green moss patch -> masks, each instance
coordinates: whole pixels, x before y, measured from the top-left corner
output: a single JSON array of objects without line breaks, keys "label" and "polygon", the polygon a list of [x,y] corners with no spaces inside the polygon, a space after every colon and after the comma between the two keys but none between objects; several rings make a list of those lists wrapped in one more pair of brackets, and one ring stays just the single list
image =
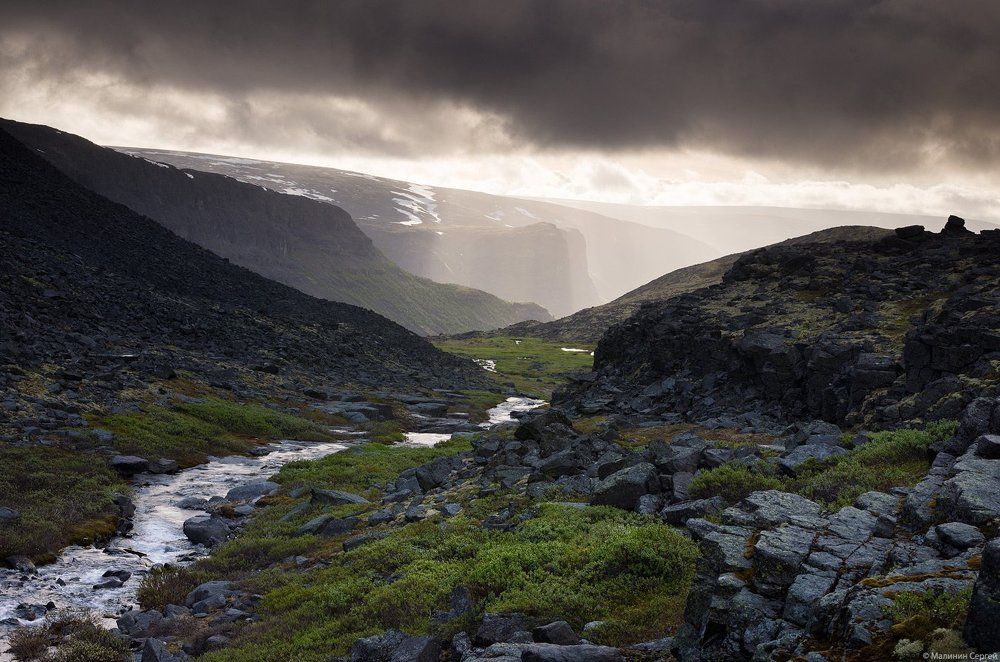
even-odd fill
[{"label": "green moss patch", "polygon": [[179,404],[173,410],[153,405],[140,412],[104,416],[95,422],[100,426],[114,433],[113,445],[120,453],[133,454],[152,459],[163,457],[177,460],[183,465],[189,466],[204,462],[208,454],[221,455],[247,452],[260,439],[294,438],[319,441],[330,438],[321,425],[309,420],[250,403],[241,403],[207,397],[204,401]]},{"label": "green moss patch", "polygon": [[435,459],[471,449],[471,445],[467,439],[455,438],[430,447],[411,448],[391,447],[377,443],[359,445],[315,461],[297,461],[286,464],[273,480],[285,485],[308,485],[314,487],[336,489],[366,494],[374,487],[394,480],[402,471]]},{"label": "green moss patch", "polygon": [[707,498],[719,495],[732,504],[758,490],[776,489],[801,494],[834,510],[853,503],[864,492],[875,490],[885,491],[893,487],[914,485],[925,476],[930,467],[929,446],[953,435],[958,425],[953,421],[939,421],[927,425],[923,430],[905,429],[873,433],[870,442],[843,455],[823,462],[813,461],[804,465],[795,479],[781,475],[773,465],[762,462],[750,467],[737,463],[728,463],[713,469],[699,472],[692,481],[690,492],[693,498]]},{"label": "green moss patch", "polygon": [[[540,620],[567,619],[578,628],[592,619],[606,622],[591,636],[605,643],[622,643],[668,631],[679,623],[693,573],[696,545],[675,531],[645,517],[610,508],[579,509],[553,504],[539,505],[536,515],[511,532],[487,531],[475,521],[459,516],[443,526],[433,520],[410,525],[384,539],[331,558],[327,567],[299,574],[273,574],[265,580],[277,583],[265,592],[260,608],[261,621],[248,629],[236,648],[204,659],[270,660],[274,659],[325,660],[346,652],[355,639],[393,627],[412,632],[436,631],[447,636],[468,625],[481,612],[520,612]],[[447,611],[449,593],[458,586],[467,588],[476,602],[475,614],[440,625],[432,619],[436,611]]]},{"label": "green moss patch", "polygon": [[58,549],[74,542],[86,543],[110,536],[114,531],[114,517],[117,511],[112,501],[114,495],[128,489],[123,481],[107,467],[103,457],[46,446],[0,448],[0,504],[18,510],[22,516],[15,527],[0,538],[0,559],[12,555],[26,555],[38,560]]}]

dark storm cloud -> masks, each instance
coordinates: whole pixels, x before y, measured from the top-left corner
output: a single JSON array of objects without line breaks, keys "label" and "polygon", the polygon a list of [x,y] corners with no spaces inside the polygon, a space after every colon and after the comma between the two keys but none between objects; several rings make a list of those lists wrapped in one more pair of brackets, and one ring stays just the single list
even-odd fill
[{"label": "dark storm cloud", "polygon": [[[342,95],[405,113],[442,100],[500,117],[511,139],[542,147],[628,148],[685,147],[858,168],[909,168],[929,159],[991,165],[1000,162],[1000,6],[995,0],[668,0],[661,2],[561,0],[274,2],[232,1],[168,2],[4,1],[0,7],[0,37],[14,38],[40,74],[55,79],[73,72],[101,72],[138,86],[158,85],[239,97],[250,94]],[[301,121],[322,134],[324,121],[313,107]]]}]

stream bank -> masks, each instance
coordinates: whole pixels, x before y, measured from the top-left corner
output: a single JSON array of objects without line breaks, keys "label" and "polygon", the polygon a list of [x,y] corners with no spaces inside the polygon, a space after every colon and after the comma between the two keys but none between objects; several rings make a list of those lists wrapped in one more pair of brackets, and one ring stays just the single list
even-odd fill
[{"label": "stream bank", "polygon": [[[213,505],[225,503],[225,496],[240,488],[252,490],[290,461],[318,459],[345,450],[354,442],[317,442],[283,440],[262,448],[262,455],[211,458],[209,462],[175,474],[142,474],[132,496],[136,508],[131,530],[100,547],[72,546],[64,549],[53,563],[28,570],[0,570],[0,660],[6,660],[3,651],[11,631],[18,626],[40,626],[51,616],[78,615],[89,616],[112,628],[117,616],[135,606],[140,580],[155,566],[165,564],[184,566],[210,553],[205,546],[193,543],[185,534],[184,523]],[[488,420],[478,427],[485,429],[514,420],[517,413],[541,406],[544,401],[529,398],[511,397],[488,411]],[[452,435],[414,432],[401,445],[431,446]],[[237,508],[237,515],[250,514],[249,506],[241,511]]]}]

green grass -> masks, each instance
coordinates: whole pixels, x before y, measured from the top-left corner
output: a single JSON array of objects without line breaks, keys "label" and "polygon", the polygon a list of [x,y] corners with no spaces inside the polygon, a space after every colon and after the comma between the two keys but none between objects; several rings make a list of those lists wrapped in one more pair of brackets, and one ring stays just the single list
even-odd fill
[{"label": "green grass", "polygon": [[[565,381],[566,374],[588,370],[593,366],[593,358],[588,352],[565,352],[561,349],[566,344],[527,337],[498,336],[485,338],[441,339],[432,341],[439,349],[470,358],[496,360],[496,376],[499,380],[512,382],[515,388],[525,394],[546,399],[551,396],[552,390]],[[592,350],[590,345],[574,345],[574,348]]]},{"label": "green grass", "polygon": [[565,618],[578,628],[589,620],[604,620],[606,624],[592,635],[598,641],[621,644],[620,637],[641,638],[661,633],[678,624],[693,573],[696,545],[671,529],[648,518],[610,508],[576,509],[547,503],[514,532],[490,532],[460,515],[444,527],[432,521],[409,525],[388,538],[333,557],[329,566],[302,574],[272,575],[268,580],[279,582],[265,592],[259,610],[261,621],[249,629],[234,649],[206,656],[204,660],[324,660],[347,651],[353,641],[394,626],[412,632],[437,631],[447,635],[471,624],[471,618],[436,627],[431,618],[435,611],[447,609],[448,595],[455,586],[467,587],[477,604],[477,613],[515,611],[543,620]]},{"label": "green grass", "polygon": [[55,550],[75,542],[85,543],[109,536],[114,532],[116,509],[112,502],[113,495],[127,491],[126,485],[107,465],[102,457],[46,446],[0,448],[0,504],[20,511],[21,518],[17,525],[0,537],[0,558],[21,554],[43,561]]},{"label": "green grass", "polygon": [[363,426],[372,442],[387,445],[395,444],[405,440],[405,436],[403,427],[397,420],[387,420],[385,421],[372,421],[367,423]]},{"label": "green grass", "polygon": [[[235,635],[234,647],[205,656],[205,661],[294,659],[307,662],[344,654],[355,640],[395,626],[413,633],[431,631],[447,636],[471,627],[484,611],[517,611],[542,621],[567,619],[579,630],[586,621],[602,620],[605,624],[587,636],[606,644],[622,644],[663,635],[680,623],[693,574],[698,545],[654,519],[606,507],[576,508],[532,501],[523,494],[500,493],[482,497],[474,490],[457,490],[449,498],[462,502],[463,512],[447,521],[437,517],[393,529],[388,537],[344,553],[337,538],[292,535],[299,525],[318,514],[360,514],[380,506],[347,505],[334,508],[313,507],[287,522],[280,521],[299,502],[283,495],[270,498],[239,535],[191,567],[158,571],[143,580],[140,598],[146,607],[174,600],[201,581],[223,578],[241,582],[247,590],[264,596],[256,611],[260,620]],[[286,487],[304,484],[370,494],[373,487],[394,479],[402,470],[470,448],[467,441],[451,440],[430,448],[390,448],[373,442],[318,460],[287,464],[275,478]],[[436,624],[431,618],[436,611],[447,610],[450,591],[459,585],[468,589],[475,600],[474,612],[449,624]],[[488,531],[479,525],[485,516],[508,504],[532,516],[511,532]],[[311,559],[307,569],[297,569],[286,561],[295,555]]]},{"label": "green grass", "polygon": [[952,654],[951,658],[942,657],[938,659],[968,659],[972,651],[963,641],[961,634],[964,627],[972,592],[970,587],[957,592],[930,591],[918,593],[907,592],[894,595],[892,604],[885,609],[886,616],[891,619],[893,624],[885,634],[872,644],[859,652],[864,659],[927,659],[928,654]]},{"label": "green grass", "polygon": [[721,494],[731,505],[755,491],[773,489],[798,493],[835,510],[851,504],[864,492],[875,490],[884,491],[893,487],[914,485],[925,476],[930,466],[928,447],[934,442],[946,439],[953,435],[957,427],[955,421],[939,421],[927,425],[923,430],[905,429],[872,433],[870,442],[843,455],[824,462],[811,461],[803,466],[795,478],[780,475],[774,467],[761,463],[749,468],[737,463],[728,463],[714,469],[698,472],[690,487],[692,498],[706,498]]},{"label": "green grass", "polygon": [[273,410],[256,404],[240,403],[213,398],[207,398],[200,402],[179,404],[175,409],[152,406],[141,412],[105,416],[95,421],[95,425],[109,430],[115,434],[113,445],[119,452],[154,459],[162,457],[174,459],[186,467],[203,462],[209,454],[229,454],[245,452],[256,445],[258,438],[273,439],[284,437],[312,440],[330,439],[320,425],[306,419]]},{"label": "green grass", "polygon": [[[36,661],[41,662],[126,662],[132,658],[127,641],[117,636],[107,629],[89,620],[70,617],[65,617],[40,627],[20,628],[14,631],[10,639],[10,651],[16,659],[22,662]],[[48,653],[49,646],[59,645],[57,650],[52,656]]]},{"label": "green grass", "polygon": [[788,485],[791,490],[836,509],[850,504],[864,492],[875,490],[884,491],[896,486],[912,486],[921,480],[930,468],[928,448],[932,443],[952,437],[958,425],[953,420],[929,423],[923,430],[904,429],[874,433],[870,442],[846,454],[825,463],[814,463],[806,466],[801,474]]},{"label": "green grass", "polygon": [[784,482],[778,477],[770,473],[762,466],[752,468],[733,463],[723,465],[713,469],[700,472],[693,479],[689,487],[690,498],[699,499],[721,496],[730,504],[734,504],[756,491],[784,489]]},{"label": "green grass", "polygon": [[[107,464],[107,457],[92,448],[96,441],[91,437],[63,447],[45,446],[0,449],[0,504],[20,511],[21,519],[0,541],[0,558],[15,554],[25,554],[36,560],[47,560],[57,550],[71,543],[87,544],[110,537],[115,532],[117,511],[111,502],[114,494],[127,492],[127,485]],[[208,454],[221,455],[246,452],[262,438],[273,439],[283,437],[320,440],[329,438],[321,426],[313,422],[258,405],[208,398],[201,402],[180,404],[176,409],[154,406],[140,412],[104,416],[92,419],[93,425],[115,433],[110,445],[119,453],[139,455],[148,459],[171,458],[186,466],[203,462]]]},{"label": "green grass", "polygon": [[901,623],[916,617],[924,617],[929,619],[935,627],[958,628],[963,627],[971,598],[971,588],[954,593],[935,591],[931,591],[920,593],[901,593],[895,596],[893,603],[889,610],[889,614],[895,623]]},{"label": "green grass", "polygon": [[273,480],[285,485],[307,485],[320,488],[330,488],[365,494],[369,493],[373,487],[392,481],[404,470],[423,464],[437,458],[455,454],[470,449],[471,445],[467,439],[458,438],[442,442],[432,447],[409,448],[388,446],[375,442],[353,447],[341,452],[313,461],[297,461],[286,464]]}]

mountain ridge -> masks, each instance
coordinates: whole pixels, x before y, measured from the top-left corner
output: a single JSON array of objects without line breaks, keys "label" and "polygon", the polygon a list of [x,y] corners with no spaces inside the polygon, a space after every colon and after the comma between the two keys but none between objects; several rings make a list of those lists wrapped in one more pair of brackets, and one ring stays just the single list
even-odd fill
[{"label": "mountain ridge", "polygon": [[[752,250],[725,256],[703,263],[681,268],[667,273],[637,288],[606,304],[582,310],[554,321],[541,323],[528,321],[481,335],[495,335],[502,334],[525,335],[565,342],[596,343],[613,324],[624,321],[638,310],[644,303],[667,299],[719,283],[728,269],[742,256],[753,252]],[[803,243],[867,239],[876,239],[887,235],[890,231],[864,226],[847,226],[822,230],[780,242],[773,245],[791,245]]]},{"label": "mountain ridge", "polygon": [[548,316],[548,312],[533,304],[514,304],[474,289],[435,283],[403,271],[379,252],[343,209],[298,196],[282,195],[219,175],[183,171],[100,147],[82,138],[47,127],[4,121],[0,124],[82,185],[153,219],[186,238],[263,275],[319,297],[368,307],[426,335],[450,329],[493,328],[507,321]]},{"label": "mountain ridge", "polygon": [[[117,147],[123,151],[177,166],[226,174],[246,181],[340,205],[352,213],[360,226],[389,257],[410,271],[439,281],[456,282],[486,290],[505,298],[536,301],[558,317],[615,297],[672,267],[718,256],[721,252],[675,231],[655,228],[547,202],[445,187],[425,185],[338,169],[187,152]],[[549,222],[560,230],[543,235],[536,226],[534,240],[524,240],[526,228]],[[523,281],[508,281],[514,271],[525,275]],[[544,255],[545,259],[523,259],[521,254]],[[572,245],[582,239],[586,247]]]},{"label": "mountain ridge", "polygon": [[[161,358],[177,352],[248,357],[244,363],[290,365],[321,371],[330,382],[409,381],[414,373],[422,375],[415,381],[443,384],[457,378],[475,383],[479,371],[470,364],[444,354],[399,325],[360,307],[318,299],[240,267],[182,238],[157,223],[80,186],[31,149],[0,128],[0,153],[3,168],[0,192],[7,269],[4,332],[12,339],[7,360],[52,353],[36,351],[36,344],[51,344],[67,361],[101,361],[85,358],[86,348],[127,352],[155,345]],[[30,270],[47,274],[48,283],[27,274]],[[90,341],[72,340],[82,335],[93,336]],[[54,320],[51,325],[41,325],[38,318]],[[59,359],[50,355],[47,362],[57,363]],[[78,285],[83,277],[88,287]]]},{"label": "mountain ridge", "polygon": [[[559,397],[561,403],[586,409],[606,407],[648,415],[666,412],[680,419],[756,411],[780,421],[811,416],[839,424],[891,425],[917,418],[933,420],[958,415],[975,393],[990,392],[1000,383],[993,360],[1000,349],[996,255],[1000,252],[1000,229],[975,234],[965,229],[963,220],[952,216],[940,234],[913,225],[873,238],[786,242],[739,255],[717,283],[662,300],[648,302],[627,318],[608,328],[595,349],[594,373],[585,381],[568,387]],[[963,379],[976,380],[975,390],[963,387]]]}]

